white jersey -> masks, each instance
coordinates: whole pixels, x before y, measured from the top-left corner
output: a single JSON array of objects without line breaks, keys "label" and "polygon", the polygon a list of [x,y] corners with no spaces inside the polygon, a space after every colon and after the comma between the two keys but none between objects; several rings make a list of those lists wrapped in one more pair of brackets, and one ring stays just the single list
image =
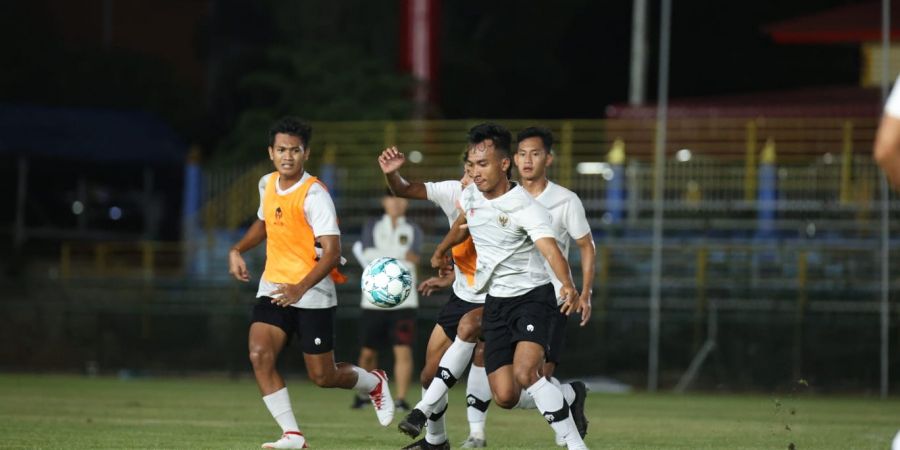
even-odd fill
[{"label": "white jersey", "polygon": [[900,77],[898,77],[897,81],[896,81],[886,102],[884,109],[885,114],[897,119],[900,119]]},{"label": "white jersey", "polygon": [[474,287],[479,291],[485,291],[493,297],[512,297],[524,294],[551,281],[544,264],[545,259],[533,243],[541,238],[555,238],[552,230],[549,212],[532,198],[522,187],[514,183],[514,187],[499,197],[489,200],[472,184],[462,192],[461,205],[466,214],[468,229],[472,236],[478,256]]},{"label": "white jersey", "polygon": [[[399,217],[395,227],[389,216],[385,214],[381,219],[367,223],[364,228],[361,236],[363,249],[361,256],[365,265],[374,260],[381,257],[391,257],[400,260],[410,270],[413,280],[413,288],[405,301],[392,309],[405,309],[418,307],[418,297],[416,289],[418,284],[416,280],[416,265],[406,259],[408,251],[421,255],[422,239],[422,233],[421,228],[407,221],[405,217]],[[384,311],[386,310],[374,305],[363,297],[361,303],[361,308]]]},{"label": "white jersey", "polygon": [[[319,183],[313,183],[306,195],[303,208],[306,219],[313,231],[315,237],[330,235],[340,235],[334,203],[326,190]],[[326,275],[320,282],[306,292],[300,300],[290,306],[317,309],[332,307],[337,305],[337,298],[335,285],[331,277]],[[277,284],[269,281],[261,277],[256,297],[270,296],[277,288]],[[265,220],[263,212],[263,200],[265,196],[265,189],[269,179],[274,174],[267,174],[259,180],[260,206],[257,215],[260,220]],[[305,171],[301,178],[294,185],[282,191],[277,180],[275,184],[277,195],[287,195],[296,190],[311,176]]]},{"label": "white jersey", "polygon": [[[459,215],[459,200],[463,190],[461,181],[456,180],[449,180],[440,182],[428,182],[424,183],[426,190],[427,199],[439,206],[446,216],[450,225],[452,225]],[[454,264],[455,279],[452,289],[456,296],[465,301],[473,303],[483,303],[485,299],[485,293],[477,291],[467,283],[465,275],[461,273],[458,267]]]},{"label": "white jersey", "polygon": [[[582,202],[575,193],[549,180],[545,189],[534,199],[549,211],[551,216],[551,227],[555,235],[555,239],[564,257],[568,257],[571,242],[581,238],[591,233],[591,231]],[[550,276],[558,298],[563,284],[555,275],[552,269],[545,259],[545,266]]]}]

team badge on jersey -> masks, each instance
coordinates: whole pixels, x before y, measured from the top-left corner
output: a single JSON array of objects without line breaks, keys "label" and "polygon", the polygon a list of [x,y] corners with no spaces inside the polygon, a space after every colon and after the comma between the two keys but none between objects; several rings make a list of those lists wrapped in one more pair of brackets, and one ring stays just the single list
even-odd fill
[{"label": "team badge on jersey", "polygon": [[278,225],[283,225],[282,218],[283,218],[283,214],[282,210],[280,206],[276,208],[275,213],[275,224]]},{"label": "team badge on jersey", "polygon": [[506,228],[508,224],[509,220],[509,217],[505,214],[500,214],[498,218],[498,221],[501,227]]},{"label": "team badge on jersey", "polygon": [[402,234],[398,237],[399,241],[399,244],[402,245],[406,245],[409,241],[409,236],[404,234]]}]

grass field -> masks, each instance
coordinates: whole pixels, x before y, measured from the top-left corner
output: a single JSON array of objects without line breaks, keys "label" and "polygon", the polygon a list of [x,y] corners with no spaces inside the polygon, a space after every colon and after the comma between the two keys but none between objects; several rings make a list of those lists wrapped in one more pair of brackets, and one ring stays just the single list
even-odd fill
[{"label": "grass field", "polygon": [[[146,379],[85,378],[76,376],[0,375],[0,448],[217,448],[253,449],[280,434],[249,379],[235,381],[220,378]],[[796,449],[887,449],[894,434],[900,429],[900,399],[882,401],[872,398],[789,395],[785,396],[633,394],[621,395],[590,394],[587,404],[591,425],[586,442],[593,449],[645,449],[666,448],[699,449],[787,449],[792,443]],[[411,442],[394,428],[400,417],[388,429],[378,426],[371,408],[359,411],[349,410],[350,394],[346,391],[317,389],[304,380],[287,380],[298,420],[314,449],[365,449],[398,448]],[[491,406],[488,417],[487,431],[490,448],[554,448],[551,429],[535,411],[507,411]],[[454,448],[465,438],[468,430],[464,406],[464,388],[451,391],[451,408],[448,412],[448,428]]]}]

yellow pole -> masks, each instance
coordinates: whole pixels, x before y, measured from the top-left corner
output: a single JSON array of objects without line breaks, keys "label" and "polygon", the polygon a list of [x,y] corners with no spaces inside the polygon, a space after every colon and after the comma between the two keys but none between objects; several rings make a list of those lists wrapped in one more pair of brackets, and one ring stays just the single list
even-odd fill
[{"label": "yellow pole", "polygon": [[806,290],[807,280],[807,254],[805,250],[798,253],[797,270],[797,285],[798,289],[797,298],[797,303],[795,313],[794,343],[793,354],[793,374],[795,379],[799,379],[802,375],[803,342],[803,323],[804,314],[807,302],[807,294]]},{"label": "yellow pole", "polygon": [[843,142],[840,185],[840,203],[845,204],[851,202],[851,183],[852,167],[853,145],[853,123],[849,120],[844,122],[843,127]]},{"label": "yellow pole", "polygon": [[569,121],[564,121],[562,125],[560,145],[560,181],[563,186],[571,186],[571,178],[573,146],[573,124]]},{"label": "yellow pole", "polygon": [[755,120],[750,120],[746,126],[746,148],[745,165],[744,188],[744,200],[748,202],[754,201],[756,197],[757,175],[756,150],[755,152],[757,137],[757,125]]},{"label": "yellow pole", "polygon": [[605,311],[605,304],[607,299],[608,293],[609,268],[610,256],[610,252],[609,247],[605,245],[601,245],[599,248],[599,258],[597,270],[597,276],[600,286],[599,304],[597,310],[600,314],[602,316]]},{"label": "yellow pole", "polygon": [[153,242],[149,241],[141,241],[142,259],[142,272],[145,280],[149,280],[153,278],[155,256]]},{"label": "yellow pole", "polygon": [[390,121],[385,124],[384,131],[384,148],[387,148],[396,145],[397,141],[397,126],[396,122]]},{"label": "yellow pole", "polygon": [[703,334],[703,319],[707,303],[705,287],[706,283],[707,263],[707,259],[708,251],[704,246],[697,250],[696,259],[696,264],[695,285],[697,300],[695,308],[694,346],[695,350],[699,348],[704,339]]},{"label": "yellow pole", "polygon": [[71,275],[71,243],[64,243],[61,245],[60,260],[60,272],[62,280],[68,280]]}]

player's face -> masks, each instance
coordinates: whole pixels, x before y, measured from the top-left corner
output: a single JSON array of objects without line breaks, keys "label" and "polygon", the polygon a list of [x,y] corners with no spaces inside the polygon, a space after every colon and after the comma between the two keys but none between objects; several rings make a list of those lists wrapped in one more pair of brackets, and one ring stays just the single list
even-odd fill
[{"label": "player's face", "polygon": [[481,192],[492,192],[496,190],[501,182],[506,180],[506,170],[509,168],[510,160],[501,156],[502,154],[494,148],[493,141],[487,140],[471,146],[467,154],[466,167],[468,175],[471,177],[472,181]]},{"label": "player's face", "polygon": [[552,163],[553,158],[547,149],[544,148],[543,141],[538,137],[532,137],[522,140],[519,144],[514,159],[515,164],[521,178],[524,180],[530,181],[544,178],[546,174],[546,170]]},{"label": "player's face", "polygon": [[303,172],[304,162],[309,158],[309,152],[305,147],[300,137],[282,133],[279,133],[275,135],[274,144],[268,148],[270,158],[273,162],[274,166],[281,176],[288,179],[298,178]]},{"label": "player's face", "polygon": [[382,204],[386,214],[392,218],[396,218],[404,215],[406,211],[408,204],[407,200],[403,198],[390,196],[385,196],[382,200]]}]

